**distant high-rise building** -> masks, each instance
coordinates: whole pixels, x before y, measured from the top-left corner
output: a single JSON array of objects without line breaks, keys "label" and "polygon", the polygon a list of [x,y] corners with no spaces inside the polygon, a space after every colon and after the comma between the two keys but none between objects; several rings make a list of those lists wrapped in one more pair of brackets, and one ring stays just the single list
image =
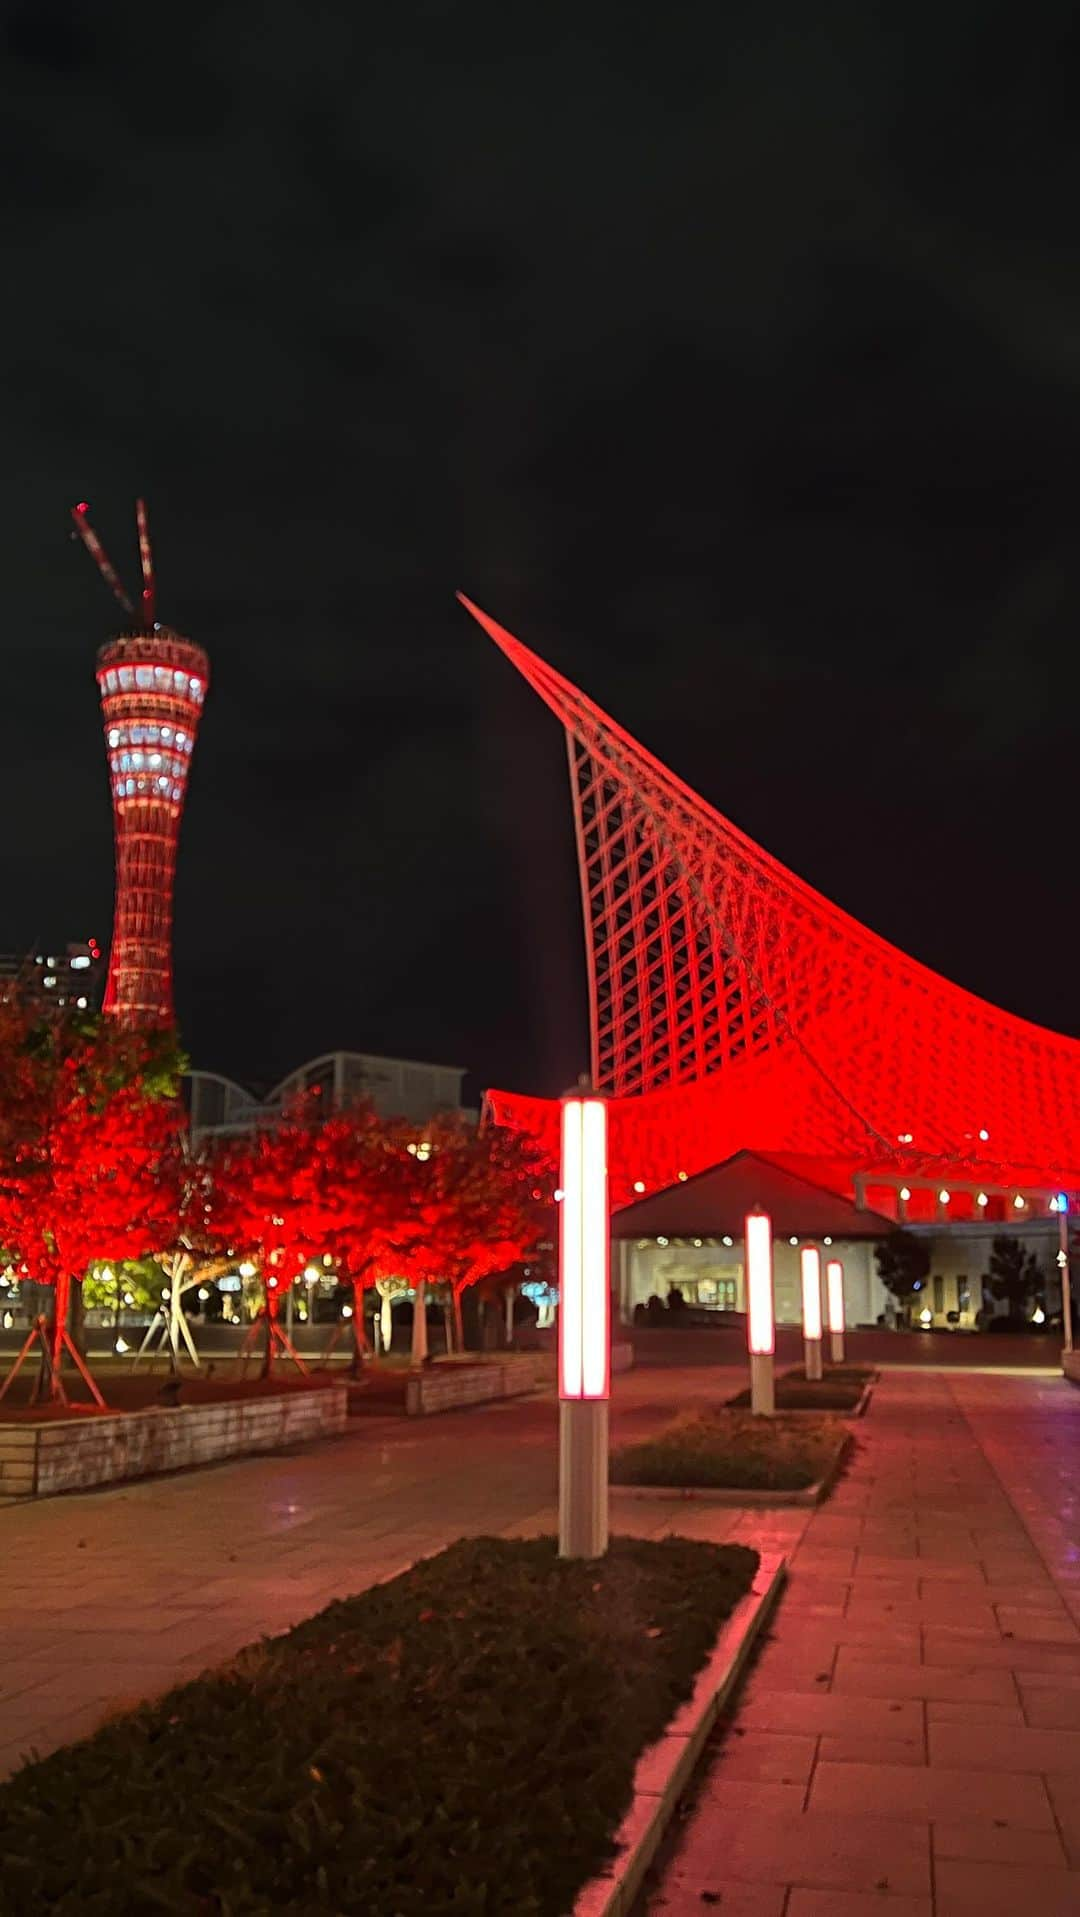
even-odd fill
[{"label": "distant high-rise building", "polygon": [[96,1009],[100,1002],[104,960],[96,940],[91,939],[24,955],[0,955],[0,997],[10,985],[17,984],[23,992],[41,1000],[44,1005],[81,1010]]}]

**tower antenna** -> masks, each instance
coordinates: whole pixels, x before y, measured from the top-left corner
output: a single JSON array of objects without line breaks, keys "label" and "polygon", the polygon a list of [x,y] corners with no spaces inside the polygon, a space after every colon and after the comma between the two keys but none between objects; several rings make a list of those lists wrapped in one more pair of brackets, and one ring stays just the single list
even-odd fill
[{"label": "tower antenna", "polygon": [[141,497],[136,500],[136,513],[141,567],[143,580],[142,605],[145,626],[149,629],[154,629],[156,614],[156,580],[153,555],[149,531],[146,503]]},{"label": "tower antenna", "polygon": [[88,502],[81,502],[70,510],[78,535],[97,566],[101,575],[123,608],[130,614],[134,615],[134,607],[121,582],[101,542],[87,518]]}]

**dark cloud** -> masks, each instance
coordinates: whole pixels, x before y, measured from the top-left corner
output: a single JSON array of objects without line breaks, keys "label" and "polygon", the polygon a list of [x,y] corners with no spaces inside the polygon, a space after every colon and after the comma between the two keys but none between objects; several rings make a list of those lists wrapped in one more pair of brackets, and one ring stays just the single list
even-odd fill
[{"label": "dark cloud", "polygon": [[571,674],[740,824],[860,917],[963,981],[1047,1023],[1072,1023],[1071,909],[1061,890],[1075,806],[1069,716],[1076,703],[1077,274],[1072,254],[1078,28],[1064,4],[1015,10],[914,5],[890,23],[865,6],[648,9],[407,5],[373,14],[323,5],[192,4],[181,12],[36,0],[9,10],[0,127],[7,291],[3,311],[6,696],[0,718],[5,946],[104,928],[109,910],[109,819],[91,671],[110,605],[64,528],[70,499],[88,495],[105,538],[128,565],[130,500],[147,491],[159,548],[163,613],[209,647],[215,672],[185,825],[178,896],[178,981],[187,1041],[201,1062],[269,1078],[303,1054],[337,1043],[447,1057],[493,1077],[558,1087],[576,1072],[584,1039],[579,907],[558,730],[452,603],[459,583]]}]

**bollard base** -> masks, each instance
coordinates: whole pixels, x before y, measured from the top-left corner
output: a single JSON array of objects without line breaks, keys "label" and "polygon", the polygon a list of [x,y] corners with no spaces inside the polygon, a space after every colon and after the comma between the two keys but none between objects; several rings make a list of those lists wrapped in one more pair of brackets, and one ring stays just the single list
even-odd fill
[{"label": "bollard base", "polygon": [[559,1540],[559,1557],[592,1559],[604,1555],[608,1545],[608,1403],[606,1399],[565,1399],[560,1402]]},{"label": "bollard base", "polygon": [[804,1343],[804,1370],[807,1381],[820,1382],[823,1376],[822,1345],[821,1338],[805,1338]]},{"label": "bollard base", "polygon": [[831,1363],[840,1364],[844,1362],[845,1353],[844,1338],[843,1332],[835,1332],[830,1333],[830,1347]]},{"label": "bollard base", "polygon": [[751,1410],[755,1415],[773,1415],[775,1411],[774,1360],[772,1353],[750,1355],[751,1389]]}]

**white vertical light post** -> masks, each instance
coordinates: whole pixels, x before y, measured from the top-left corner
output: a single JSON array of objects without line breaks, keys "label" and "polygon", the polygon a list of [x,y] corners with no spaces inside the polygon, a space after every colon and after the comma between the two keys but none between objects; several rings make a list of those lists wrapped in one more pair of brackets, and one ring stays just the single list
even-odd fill
[{"label": "white vertical light post", "polygon": [[1065,1353],[1071,1353],[1073,1349],[1072,1303],[1069,1248],[1068,1195],[1062,1192],[1058,1197],[1059,1248],[1057,1258],[1061,1286],[1063,1349]]},{"label": "white vertical light post", "polygon": [[561,1200],[559,1227],[559,1379],[560,1407],[559,1556],[595,1559],[606,1552],[608,1541],[608,1401],[610,1390],[610,1233],[607,1172],[607,1112],[604,1100],[583,1090],[564,1097],[561,1114]]},{"label": "white vertical light post", "polygon": [[804,1344],[804,1371],[808,1381],[820,1381],[823,1374],[822,1351],[821,1255],[815,1246],[803,1247],[800,1255]]},{"label": "white vertical light post", "polygon": [[754,1414],[771,1415],[775,1412],[774,1368],[775,1333],[774,1322],[772,1226],[770,1217],[756,1210],[746,1217],[744,1229],[747,1301],[747,1331],[751,1379],[751,1409]]},{"label": "white vertical light post", "polygon": [[845,1316],[843,1266],[840,1260],[829,1260],[826,1269],[831,1363],[836,1364],[843,1363],[845,1354],[844,1334]]}]

